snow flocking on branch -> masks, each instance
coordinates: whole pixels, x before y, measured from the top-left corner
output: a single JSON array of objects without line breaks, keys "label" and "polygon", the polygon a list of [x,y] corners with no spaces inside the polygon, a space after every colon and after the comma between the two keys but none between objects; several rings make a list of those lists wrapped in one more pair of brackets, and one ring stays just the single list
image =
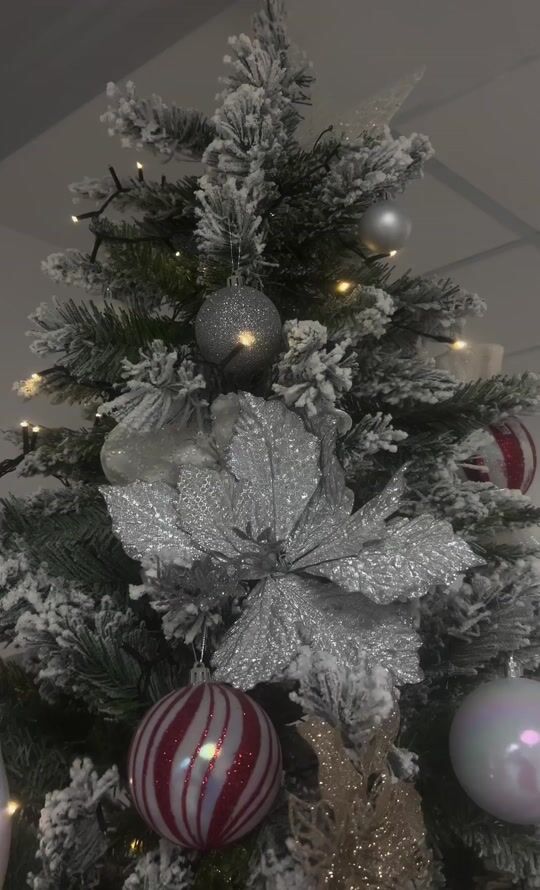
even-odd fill
[{"label": "snow flocking on branch", "polygon": [[71,782],[66,788],[48,793],[39,823],[39,849],[38,856],[41,863],[41,875],[29,875],[29,886],[34,890],[53,890],[62,885],[66,876],[79,875],[86,889],[97,885],[99,878],[99,864],[107,848],[107,840],[98,822],[97,809],[105,801],[118,800],[119,778],[117,767],[112,767],[99,777],[90,758],[75,760],[70,771]]},{"label": "snow flocking on branch", "polygon": [[278,380],[273,386],[274,392],[281,397],[287,406],[305,410],[308,416],[326,412],[335,413],[342,395],[352,388],[352,367],[354,363],[354,355],[350,348],[350,340],[344,338],[332,345],[329,341],[327,328],[316,321],[300,321],[293,319],[284,324],[284,334],[289,348],[277,364]]},{"label": "snow flocking on branch", "polygon": [[109,414],[117,421],[135,430],[144,431],[161,427],[174,418],[185,425],[193,411],[200,410],[202,406],[207,404],[201,394],[206,387],[205,379],[198,371],[193,361],[187,357],[180,359],[179,350],[169,349],[159,340],[154,340],[147,351],[140,349],[140,361],[135,363],[123,360],[123,375],[126,381],[127,390],[110,401],[102,404],[99,411],[103,414]]}]

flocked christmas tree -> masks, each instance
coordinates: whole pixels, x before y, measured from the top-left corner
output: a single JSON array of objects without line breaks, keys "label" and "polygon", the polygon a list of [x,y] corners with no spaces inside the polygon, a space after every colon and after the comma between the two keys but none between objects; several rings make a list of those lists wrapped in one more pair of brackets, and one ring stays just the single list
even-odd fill
[{"label": "flocked christmas tree", "polygon": [[[481,683],[516,673],[533,679],[540,664],[539,594],[533,538],[510,534],[539,521],[540,513],[521,493],[489,482],[489,449],[506,431],[507,485],[526,487],[513,459],[525,429],[513,417],[538,407],[540,386],[534,375],[494,376],[463,382],[430,359],[428,343],[456,346],[467,316],[483,314],[483,301],[450,281],[395,275],[385,258],[401,247],[411,225],[393,201],[433,153],[427,137],[394,137],[387,124],[406,92],[398,88],[364,107],[352,126],[330,126],[310,143],[302,134],[302,110],[309,101],[311,70],[288,39],[280,0],[267,0],[250,36],[234,38],[219,106],[212,118],[110,85],[106,125],[127,146],[161,157],[202,161],[203,174],[172,181],[110,175],[71,186],[75,199],[87,202],[93,249],[52,255],[43,266],[51,279],[84,290],[84,300],[44,302],[33,315],[33,350],[45,365],[20,391],[82,404],[88,423],[83,429],[23,429],[23,450],[2,469],[58,479],[63,485],[2,503],[1,633],[19,654],[0,670],[2,749],[12,798],[18,802],[5,888],[182,890],[232,887],[258,890],[484,888],[537,887],[540,853],[536,752],[540,721],[536,715],[514,747],[515,775],[502,757],[485,786],[468,782],[467,771],[482,772],[479,720],[499,738],[539,711],[540,685],[509,679],[493,688],[502,701],[474,704]],[[448,753],[449,724],[466,698],[453,732],[454,765],[468,796],[454,776]],[[509,717],[506,697],[522,703]]]}]

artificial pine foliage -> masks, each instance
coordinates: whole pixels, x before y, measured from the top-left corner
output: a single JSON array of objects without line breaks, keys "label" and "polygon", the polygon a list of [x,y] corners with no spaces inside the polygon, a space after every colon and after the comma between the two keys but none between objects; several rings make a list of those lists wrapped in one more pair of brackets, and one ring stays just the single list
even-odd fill
[{"label": "artificial pine foliage", "polygon": [[[32,385],[16,384],[24,397],[39,393],[83,405],[87,421],[80,430],[46,429],[6,468],[59,483],[26,499],[6,498],[1,505],[0,636],[17,654],[0,669],[0,737],[12,795],[19,801],[5,890],[110,890],[310,890],[351,887],[323,870],[337,851],[344,876],[363,843],[372,851],[358,869],[358,890],[489,890],[538,886],[540,843],[535,830],[502,824],[469,802],[453,777],[447,752],[448,728],[459,701],[483,680],[503,675],[509,658],[533,679],[540,670],[540,588],[535,562],[538,546],[499,536],[540,521],[540,511],[521,494],[466,480],[462,471],[486,425],[539,408],[540,384],[534,374],[502,375],[463,384],[435,366],[421,345],[429,339],[451,344],[469,316],[482,316],[485,303],[450,280],[395,275],[384,257],[369,257],[357,238],[358,221],[366,209],[403,191],[433,153],[426,136],[396,136],[380,122],[354,134],[330,126],[310,145],[301,135],[302,108],[310,101],[311,68],[289,40],[281,0],[266,0],[249,36],[233,37],[219,105],[213,118],[110,84],[104,122],[126,147],[153,153],[152,166],[172,158],[202,161],[203,176],[178,179],[111,174],[70,185],[79,212],[90,217],[89,250],[53,254],[42,264],[50,279],[82,290],[82,299],[42,303],[32,317],[32,349],[45,363]],[[152,704],[187,683],[194,656],[238,676],[242,657],[259,639],[263,681],[248,691],[273,720],[283,749],[284,785],[273,811],[258,830],[229,849],[202,855],[174,847],[151,832],[131,805],[127,785],[127,749],[140,717]],[[283,319],[282,347],[271,368],[241,383],[201,358],[194,336],[194,319],[207,294],[225,285],[233,273],[271,298]],[[99,461],[101,446],[118,422],[138,444],[171,427],[185,450],[177,453],[178,492],[155,476],[137,499],[139,546],[122,516],[124,500],[133,508],[132,487],[109,489]],[[321,721],[344,771],[355,777],[355,798],[345,808],[337,787],[323,788],[319,779],[328,764],[297,722],[304,716]],[[395,548],[398,528],[411,534],[407,566],[413,580],[406,589],[389,573],[390,596],[381,604],[373,539]],[[441,576],[431,564],[436,545],[413,538],[417,528],[445,533],[438,560],[451,564],[449,545],[468,557]],[[298,498],[302,507],[286,542],[276,534],[276,508]],[[349,585],[341,617],[320,611],[315,635],[307,633],[314,600],[324,609]],[[230,471],[238,497],[224,521],[217,493]],[[190,558],[169,559],[160,537],[174,532]],[[338,549],[355,522],[367,536],[352,553]],[[352,558],[364,581],[352,589],[344,566]],[[305,622],[290,619],[301,590]],[[308,557],[325,545],[327,558],[314,567]],[[310,472],[315,491],[302,503]],[[163,527],[152,524],[162,509],[168,517]],[[406,661],[408,682],[396,683]],[[271,589],[280,609],[263,598]],[[335,566],[330,581],[321,563]]]}]

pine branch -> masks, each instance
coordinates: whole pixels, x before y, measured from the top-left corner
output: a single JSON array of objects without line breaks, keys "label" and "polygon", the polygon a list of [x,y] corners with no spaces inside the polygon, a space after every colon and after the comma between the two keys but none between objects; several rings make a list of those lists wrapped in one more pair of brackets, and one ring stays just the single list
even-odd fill
[{"label": "pine branch", "polygon": [[139,571],[136,563],[125,554],[119,542],[113,534],[111,523],[104,501],[99,494],[93,491],[85,492],[73,489],[69,495],[74,509],[68,512],[66,503],[63,504],[63,510],[42,515],[37,527],[32,503],[12,497],[0,501],[3,508],[2,524],[4,533],[19,535],[36,566],[46,563],[49,573],[90,586],[101,585],[102,592],[139,581]]},{"label": "pine branch", "polygon": [[123,145],[140,149],[144,148],[168,158],[175,156],[182,158],[199,159],[214,136],[214,126],[205,115],[195,110],[181,108],[175,105],[167,106],[159,96],[154,95],[149,99],[140,99],[136,94],[134,84],[128,81],[124,93],[113,83],[108,84],[107,92],[110,102],[107,112],[103,114],[101,120],[108,125],[109,135],[117,135],[121,137]]},{"label": "pine branch", "polygon": [[400,426],[413,435],[417,432],[435,434],[451,432],[459,440],[476,429],[495,423],[513,414],[530,412],[538,407],[540,395],[540,378],[529,371],[518,375],[500,375],[460,385],[453,396],[436,404],[418,406],[413,410],[400,410],[399,405],[393,413]]},{"label": "pine branch", "polygon": [[[139,349],[158,339],[171,346],[184,342],[188,334],[188,329],[183,323],[170,317],[150,315],[139,309],[118,307],[108,303],[98,306],[92,301],[81,304],[70,300],[64,303],[56,302],[57,319],[53,328],[46,318],[43,322],[37,315],[33,317],[44,330],[35,342],[35,351],[44,352],[47,348],[51,351],[61,349],[63,353],[62,364],[76,384],[94,384],[100,391],[117,383],[120,378],[124,359],[135,361],[139,358]],[[42,373],[46,388],[53,389],[57,380],[48,373]]]}]

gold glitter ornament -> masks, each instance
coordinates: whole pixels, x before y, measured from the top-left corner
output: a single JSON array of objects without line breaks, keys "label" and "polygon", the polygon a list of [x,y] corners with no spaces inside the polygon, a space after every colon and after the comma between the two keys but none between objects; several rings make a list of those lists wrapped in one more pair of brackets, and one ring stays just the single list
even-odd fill
[{"label": "gold glitter ornament", "polygon": [[293,838],[292,853],[313,883],[314,890],[402,890],[429,886],[430,859],[426,841],[419,795],[411,784],[395,779],[388,766],[387,758],[397,731],[398,719],[396,715],[376,730],[369,744],[365,746],[355,766],[347,754],[339,731],[327,723],[313,717],[298,726],[299,733],[314,749],[319,759],[319,780],[320,800],[314,803],[290,796],[289,817]]}]

